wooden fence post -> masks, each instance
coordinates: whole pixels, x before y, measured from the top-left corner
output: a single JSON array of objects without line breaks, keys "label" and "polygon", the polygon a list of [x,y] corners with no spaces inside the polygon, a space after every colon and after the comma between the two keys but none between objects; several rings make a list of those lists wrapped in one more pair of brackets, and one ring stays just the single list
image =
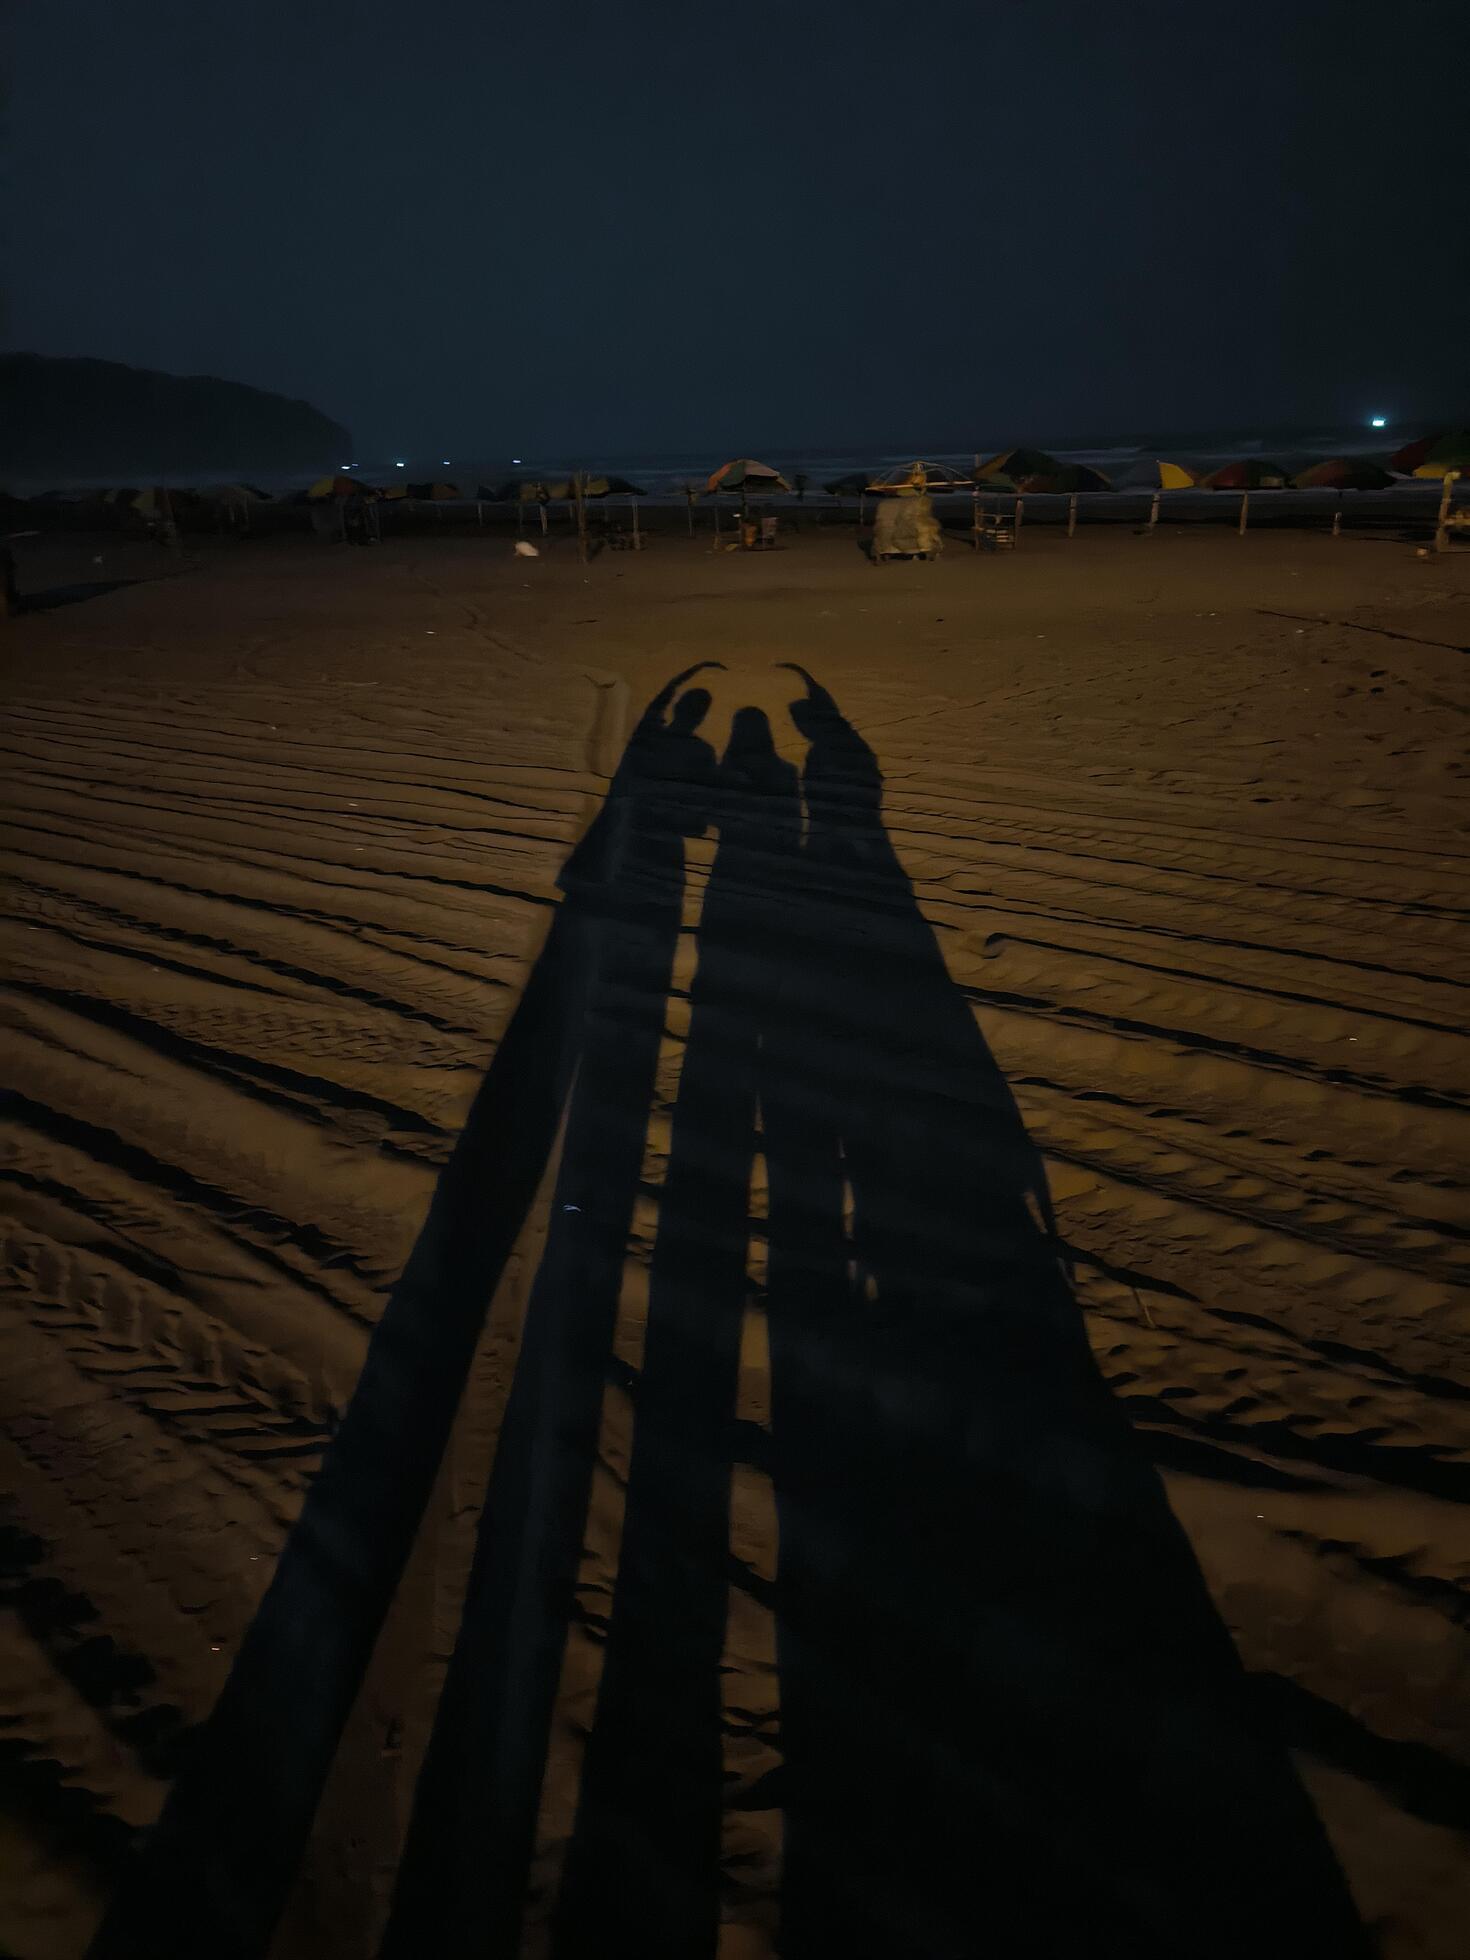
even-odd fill
[{"label": "wooden fence post", "polygon": [[1067,535],[1069,539],[1075,535],[1077,520],[1077,506],[1078,502],[1077,493],[1073,492],[1069,497]]},{"label": "wooden fence post", "polygon": [[1249,490],[1243,491],[1238,524],[1238,535],[1242,536],[1246,534],[1248,522],[1249,498]]},{"label": "wooden fence post", "polygon": [[1161,497],[1160,492],[1155,492],[1152,498],[1148,526],[1150,533],[1157,529],[1159,520]]}]

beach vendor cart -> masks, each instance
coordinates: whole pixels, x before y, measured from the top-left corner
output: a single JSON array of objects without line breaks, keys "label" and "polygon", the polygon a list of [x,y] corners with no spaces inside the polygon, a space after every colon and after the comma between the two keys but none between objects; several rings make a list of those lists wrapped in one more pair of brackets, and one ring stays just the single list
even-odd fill
[{"label": "beach vendor cart", "polygon": [[870,558],[873,564],[896,556],[935,560],[942,548],[942,532],[929,495],[927,475],[923,464],[915,464],[904,480],[896,484],[876,484],[871,487],[878,493]]}]

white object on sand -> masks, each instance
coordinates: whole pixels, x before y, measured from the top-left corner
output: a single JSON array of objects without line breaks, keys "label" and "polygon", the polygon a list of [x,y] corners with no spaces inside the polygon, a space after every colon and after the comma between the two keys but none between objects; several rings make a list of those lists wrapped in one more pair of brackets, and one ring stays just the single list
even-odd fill
[{"label": "white object on sand", "polygon": [[540,555],[537,547],[527,541],[517,540],[514,546],[514,551],[517,556],[528,558],[536,558]]}]

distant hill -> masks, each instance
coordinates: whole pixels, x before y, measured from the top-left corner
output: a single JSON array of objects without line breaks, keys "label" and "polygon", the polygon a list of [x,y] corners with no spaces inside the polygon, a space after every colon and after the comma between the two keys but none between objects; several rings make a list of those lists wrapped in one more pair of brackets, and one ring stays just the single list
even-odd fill
[{"label": "distant hill", "polygon": [[0,355],[0,476],[145,477],[155,474],[206,474],[329,469],[353,457],[350,433],[307,403],[215,377],[172,375],[105,361],[20,353]]}]

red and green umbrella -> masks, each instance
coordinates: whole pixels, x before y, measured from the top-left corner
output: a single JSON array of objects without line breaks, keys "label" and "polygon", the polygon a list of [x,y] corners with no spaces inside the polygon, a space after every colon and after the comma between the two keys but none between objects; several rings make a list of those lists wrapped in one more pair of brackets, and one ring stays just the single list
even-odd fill
[{"label": "red and green umbrella", "polygon": [[705,486],[706,493],[740,490],[773,494],[777,492],[790,492],[791,486],[779,471],[768,465],[750,458],[740,458],[725,462],[711,474]]},{"label": "red and green umbrella", "polygon": [[1213,490],[1232,490],[1279,489],[1287,487],[1291,480],[1285,469],[1280,465],[1265,459],[1247,459],[1227,464],[1204,478],[1202,487]]},{"label": "red and green umbrella", "polygon": [[1394,479],[1389,472],[1370,460],[1363,458],[1338,457],[1322,461],[1300,472],[1294,479],[1294,486],[1300,488],[1340,490],[1371,490],[1387,488]]},{"label": "red and green umbrella", "polygon": [[1470,472],[1470,430],[1451,430],[1425,436],[1401,448],[1389,461],[1395,471],[1425,478],[1441,478],[1451,470]]}]

